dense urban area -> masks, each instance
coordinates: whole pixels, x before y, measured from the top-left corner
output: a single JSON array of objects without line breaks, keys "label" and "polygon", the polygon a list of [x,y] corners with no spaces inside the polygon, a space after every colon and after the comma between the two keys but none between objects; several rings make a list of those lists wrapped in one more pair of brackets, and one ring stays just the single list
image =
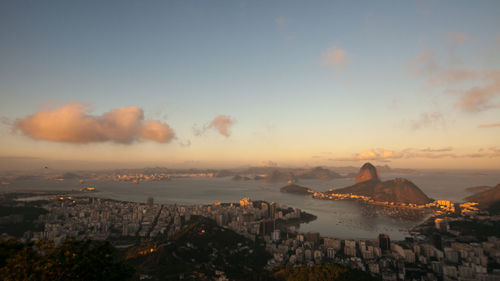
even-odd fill
[{"label": "dense urban area", "polygon": [[[38,230],[29,229],[18,235],[23,242],[45,239],[53,240],[58,245],[70,236],[78,239],[111,240],[116,248],[128,248],[153,242],[152,246],[139,248],[135,254],[146,256],[155,254],[160,246],[157,242],[170,240],[202,217],[210,219],[222,230],[233,231],[252,243],[261,245],[270,256],[264,267],[269,270],[284,265],[305,265],[310,266],[331,263],[338,264],[369,273],[373,276],[386,280],[500,280],[500,240],[496,236],[498,216],[491,216],[478,210],[470,203],[452,204],[448,201],[435,202],[432,206],[440,210],[425,223],[412,230],[412,236],[402,241],[392,241],[386,234],[380,234],[372,240],[339,239],[334,237],[324,237],[317,233],[304,233],[297,231],[298,224],[315,218],[310,214],[272,202],[254,201],[244,197],[239,203],[214,203],[210,205],[170,205],[154,203],[154,199],[149,197],[145,203],[126,202],[88,197],[55,196],[39,205],[46,211],[30,223],[40,226]],[[1,216],[1,224],[22,222],[23,215]],[[252,244],[239,243],[232,251],[252,253]],[[223,280],[227,277],[223,267],[213,266],[217,273],[216,278]],[[468,233],[470,226],[483,228],[482,236]],[[15,201],[14,207],[30,205],[30,201]],[[141,279],[154,278],[146,271],[139,274]],[[213,251],[213,260],[217,259],[218,251]],[[188,242],[183,247],[194,247],[192,243]],[[199,236],[206,230],[200,229]],[[179,278],[188,277],[181,273]],[[203,272],[198,277],[203,279]]]}]

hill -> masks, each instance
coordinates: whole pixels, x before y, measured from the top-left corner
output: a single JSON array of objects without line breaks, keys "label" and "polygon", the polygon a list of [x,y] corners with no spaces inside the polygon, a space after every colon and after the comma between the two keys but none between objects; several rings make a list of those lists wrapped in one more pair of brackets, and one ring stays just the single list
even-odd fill
[{"label": "hill", "polygon": [[275,169],[265,175],[264,179],[269,182],[293,182],[297,181],[295,176],[292,172],[288,171],[284,171],[276,169]]},{"label": "hill", "polygon": [[492,189],[494,188],[490,186],[473,186],[475,187],[471,187],[465,188],[465,191],[472,193],[478,193]]},{"label": "hill", "polygon": [[336,172],[322,167],[314,167],[316,168],[308,169],[301,169],[294,172],[295,176],[299,179],[313,179],[330,180],[338,178],[341,178],[342,176]]},{"label": "hill", "polygon": [[376,168],[371,164],[372,163],[366,162],[360,169],[357,176],[356,177],[355,184],[367,181],[380,181],[380,178]]},{"label": "hill", "polygon": [[433,201],[413,183],[407,179],[399,178],[382,182],[381,182],[375,167],[369,163],[365,163],[361,168],[356,178],[356,182],[354,185],[332,191],[332,193],[349,193],[359,195],[368,196],[377,201],[382,201],[404,203],[425,204]]},{"label": "hill", "polygon": [[135,264],[139,273],[151,276],[153,280],[176,280],[181,278],[188,280],[213,280],[218,278],[222,273],[231,280],[241,280],[261,272],[270,256],[265,250],[263,244],[256,243],[242,236],[231,230],[220,227],[212,220],[202,217],[194,216],[188,225],[175,234],[169,242],[157,243],[141,248],[130,249],[126,254],[128,261]]},{"label": "hill", "polygon": [[500,184],[497,184],[496,186],[490,189],[486,189],[485,191],[479,192],[464,199],[467,201],[476,202],[478,203],[480,208],[487,208],[493,205],[497,202],[500,201]]},{"label": "hill", "polygon": [[331,191],[334,193],[349,193],[359,195],[368,196],[377,201],[382,201],[402,203],[425,204],[433,201],[413,183],[407,179],[397,178],[392,180],[381,182],[373,180],[363,182],[347,187]]},{"label": "hill", "polygon": [[306,195],[310,194],[308,188],[294,184],[291,184],[284,187],[280,188],[280,192],[289,193],[299,194],[302,195]]}]

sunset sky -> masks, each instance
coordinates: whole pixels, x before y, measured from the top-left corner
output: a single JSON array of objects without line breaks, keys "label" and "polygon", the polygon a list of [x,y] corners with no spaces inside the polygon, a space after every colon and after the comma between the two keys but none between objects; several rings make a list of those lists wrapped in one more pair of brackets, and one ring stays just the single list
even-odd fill
[{"label": "sunset sky", "polygon": [[282,166],[357,166],[367,161],[398,167],[419,168],[500,169],[500,1],[133,1],[8,1],[0,1],[0,169],[30,168],[49,163],[62,168],[169,166],[174,167],[230,167],[276,164]]}]

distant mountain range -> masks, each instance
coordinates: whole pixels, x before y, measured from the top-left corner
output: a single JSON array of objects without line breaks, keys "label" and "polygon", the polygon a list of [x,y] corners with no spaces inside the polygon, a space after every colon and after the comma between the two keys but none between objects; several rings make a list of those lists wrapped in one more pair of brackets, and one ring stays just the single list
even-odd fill
[{"label": "distant mountain range", "polygon": [[269,182],[295,182],[301,179],[311,179],[330,180],[344,177],[336,172],[322,167],[308,168],[275,168],[260,167],[258,168],[251,168],[247,170],[235,172],[233,173],[238,173],[232,177],[235,180],[242,180],[253,179],[258,180],[262,179]]},{"label": "distant mountain range", "polygon": [[382,182],[380,179],[377,169],[370,163],[365,163],[357,174],[355,184],[351,186],[334,190],[330,193],[348,193],[358,195],[368,196],[377,201],[382,201],[404,203],[425,204],[434,201],[431,199],[413,183],[409,179],[398,178]]}]

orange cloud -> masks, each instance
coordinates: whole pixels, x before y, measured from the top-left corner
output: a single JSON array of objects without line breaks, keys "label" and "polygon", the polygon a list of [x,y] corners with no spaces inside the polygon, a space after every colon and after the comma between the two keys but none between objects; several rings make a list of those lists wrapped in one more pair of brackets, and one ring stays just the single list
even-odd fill
[{"label": "orange cloud", "polygon": [[493,123],[489,124],[481,124],[476,127],[480,128],[489,128],[496,127],[500,127],[500,123]]},{"label": "orange cloud", "polygon": [[431,78],[429,82],[434,85],[454,83],[460,82],[471,79],[476,79],[480,77],[480,75],[477,71],[473,70],[465,69],[460,69],[456,70],[450,70],[439,73],[432,78]]},{"label": "orange cloud", "polygon": [[338,158],[330,160],[345,161],[364,161],[368,160],[377,161],[388,161],[392,159],[398,159],[405,158],[403,159],[418,158],[436,159],[447,158],[487,158],[500,157],[500,150],[495,147],[489,149],[489,151],[480,153],[460,154],[453,153],[453,147],[443,147],[445,148],[432,149],[434,148],[419,149],[409,148],[398,152],[398,151],[387,150],[382,148],[368,150],[355,154],[351,157]]},{"label": "orange cloud", "polygon": [[432,73],[434,73],[438,68],[437,64],[434,57],[434,53],[430,50],[425,50],[421,52],[420,51],[419,55],[408,63],[407,64],[407,69],[416,74],[421,75]]},{"label": "orange cloud", "polygon": [[467,82],[474,81],[477,85],[468,89],[447,90],[446,93],[456,93],[461,95],[461,96],[455,105],[463,111],[474,112],[481,111],[499,106],[495,103],[495,99],[500,93],[500,70],[480,71],[465,69],[461,69],[459,70],[450,70],[439,73],[429,80],[430,84],[435,85],[455,85],[462,82]]},{"label": "orange cloud", "polygon": [[162,143],[169,143],[174,137],[174,131],[166,124],[159,121],[148,120],[144,120],[144,113],[139,107],[133,106],[122,107],[114,109],[99,116],[93,116],[88,114],[87,106],[80,103],[72,102],[55,109],[41,110],[23,119],[18,119],[14,124],[14,128],[20,131],[27,136],[39,140],[47,140],[57,142],[84,143],[112,141],[120,143],[131,143],[134,141],[142,139],[150,140]]},{"label": "orange cloud", "polygon": [[493,99],[500,94],[500,71],[496,71],[496,73],[492,73],[488,75],[485,75],[483,85],[477,86],[472,88],[468,90],[463,91],[460,100],[456,104],[459,108],[465,111],[475,112],[480,111],[491,108],[498,107],[498,104],[494,103]]},{"label": "orange cloud", "polygon": [[277,167],[278,165],[278,163],[273,161],[267,160],[269,161],[262,161],[257,165],[260,167]]},{"label": "orange cloud", "polygon": [[470,41],[471,39],[468,35],[462,32],[452,32],[448,34],[448,40],[449,40],[456,44],[461,44],[465,42]]},{"label": "orange cloud", "polygon": [[429,147],[425,149],[421,149],[420,151],[425,152],[446,152],[451,151],[454,149],[451,147],[435,148],[431,148]]},{"label": "orange cloud", "polygon": [[364,151],[360,153],[355,154],[351,157],[338,158],[334,160],[344,161],[348,161],[369,160],[380,160],[403,158],[404,154],[388,150],[381,148],[377,148],[379,149],[372,149]]},{"label": "orange cloud", "polygon": [[327,50],[323,55],[323,57],[322,64],[328,66],[333,66],[342,69],[349,64],[350,60],[346,53],[343,49],[333,46],[333,47]]},{"label": "orange cloud", "polygon": [[215,117],[213,121],[210,123],[209,127],[214,128],[222,135],[226,137],[229,137],[231,133],[230,130],[235,121],[234,119],[227,115],[220,115],[216,117]]},{"label": "orange cloud", "polygon": [[214,129],[219,132],[222,136],[229,137],[231,134],[230,130],[236,121],[235,120],[235,119],[228,115],[218,115],[209,123],[203,126],[203,128],[199,129],[195,127],[193,128],[195,135],[199,136],[204,134],[208,129]]}]

